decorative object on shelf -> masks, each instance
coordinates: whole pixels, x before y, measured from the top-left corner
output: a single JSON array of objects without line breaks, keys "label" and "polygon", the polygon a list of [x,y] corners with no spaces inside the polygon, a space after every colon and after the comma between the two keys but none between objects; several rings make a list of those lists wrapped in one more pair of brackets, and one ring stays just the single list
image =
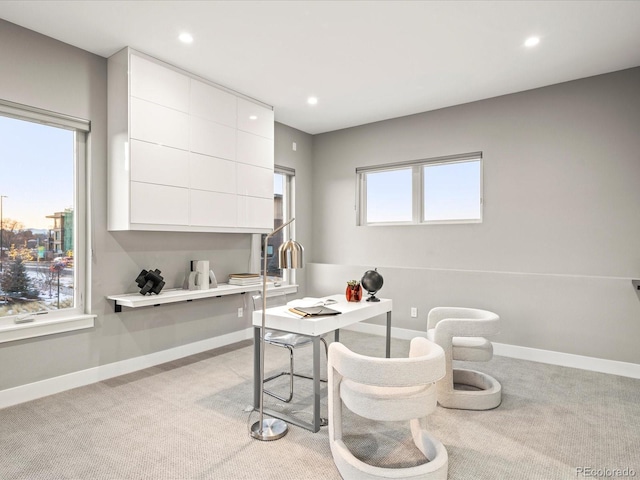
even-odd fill
[{"label": "decorative object on shelf", "polygon": [[365,301],[372,302],[379,302],[380,300],[374,296],[383,286],[383,277],[378,273],[377,268],[374,270],[369,270],[365,272],[361,280],[361,284],[364,289],[369,293],[369,298]]},{"label": "decorative object on shelf", "polygon": [[191,271],[196,273],[194,282],[195,288],[201,290],[205,290],[209,288],[209,260],[193,260],[190,262],[191,266]]},{"label": "decorative object on shelf", "polygon": [[250,273],[235,273],[229,275],[228,283],[231,285],[251,285],[258,284],[262,283],[262,278],[260,274]]},{"label": "decorative object on shelf", "polygon": [[357,302],[361,301],[362,297],[362,287],[359,281],[355,280],[351,280],[347,282],[346,293],[346,298],[348,302]]},{"label": "decorative object on shelf", "polygon": [[154,294],[152,293],[159,294],[165,284],[161,275],[161,271],[157,269],[148,271],[143,269],[136,279],[136,283],[141,290],[140,291],[141,295],[146,295],[147,293]]},{"label": "decorative object on shelf", "polygon": [[192,260],[190,263],[190,270],[186,272],[185,279],[183,285],[183,289],[192,291],[195,290],[206,290],[210,288],[217,288],[217,281],[215,281],[215,276],[212,270],[209,270],[209,261],[201,260]]},{"label": "decorative object on shelf", "polygon": [[[260,342],[260,376],[258,385],[260,386],[259,421],[255,423],[251,426],[250,433],[253,438],[264,441],[276,440],[283,437],[288,432],[288,426],[283,420],[272,418],[264,419],[264,363],[266,320],[267,296],[267,255],[264,255],[263,270],[262,281],[263,279],[262,298],[262,314]],[[290,240],[281,244],[278,251],[279,269],[290,268],[302,268],[303,264],[303,257],[304,249],[300,244],[292,240]],[[264,251],[267,252],[268,240],[283,229],[285,227],[293,222],[295,219],[294,217],[264,237]]]},{"label": "decorative object on shelf", "polygon": [[217,280],[213,271],[214,270],[209,270],[209,288],[217,288],[218,286]]}]

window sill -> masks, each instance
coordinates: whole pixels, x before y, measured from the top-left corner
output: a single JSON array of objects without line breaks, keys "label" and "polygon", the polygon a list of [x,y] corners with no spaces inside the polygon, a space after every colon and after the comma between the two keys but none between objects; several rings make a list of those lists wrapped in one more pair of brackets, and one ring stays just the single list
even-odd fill
[{"label": "window sill", "polygon": [[66,332],[83,329],[92,328],[97,315],[83,314],[77,314],[66,317],[62,317],[47,319],[37,319],[33,323],[0,325],[0,343]]}]

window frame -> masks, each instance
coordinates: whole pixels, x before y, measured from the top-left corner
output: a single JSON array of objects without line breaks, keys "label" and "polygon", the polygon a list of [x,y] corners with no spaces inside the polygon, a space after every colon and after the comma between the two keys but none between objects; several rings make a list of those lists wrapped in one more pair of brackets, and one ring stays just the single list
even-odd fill
[{"label": "window frame", "polygon": [[[295,216],[294,208],[295,202],[294,196],[295,188],[295,170],[287,167],[274,165],[274,175],[277,174],[283,175],[285,179],[283,191],[283,222],[287,221]],[[295,269],[281,269],[282,273],[282,283],[286,285],[295,284]],[[284,242],[287,239],[295,239],[295,222],[286,226],[282,231],[282,235]]]},{"label": "window frame", "polygon": [[[274,165],[274,174],[280,174],[285,176],[285,183],[283,191],[283,223],[295,217],[295,169],[278,165]],[[252,271],[256,271],[262,274],[263,267],[262,260],[263,238],[264,234],[254,234],[252,237],[252,260],[249,262],[252,267]],[[295,269],[282,269],[281,285],[294,285],[296,282],[296,273]],[[295,239],[296,227],[296,221],[283,228],[282,233],[283,239]]]},{"label": "window frame", "polygon": [[[481,151],[469,153],[394,163],[356,168],[356,204],[355,209],[357,226],[391,226],[459,224],[482,223],[483,219],[484,196],[483,189],[483,155]],[[469,162],[479,161],[479,200],[480,214],[479,218],[463,219],[424,220],[424,167]],[[367,174],[380,172],[404,170],[410,168],[412,172],[412,219],[408,221],[367,222]]]},{"label": "window frame", "polygon": [[90,121],[0,99],[0,115],[11,118],[69,130],[74,132],[74,242],[74,307],[55,311],[49,311],[45,314],[33,314],[33,321],[26,323],[16,323],[16,320],[24,320],[31,316],[23,314],[0,317],[0,343],[94,327],[95,315],[90,314],[90,268],[89,247],[91,243],[90,230],[90,164],[88,160],[91,126]]}]

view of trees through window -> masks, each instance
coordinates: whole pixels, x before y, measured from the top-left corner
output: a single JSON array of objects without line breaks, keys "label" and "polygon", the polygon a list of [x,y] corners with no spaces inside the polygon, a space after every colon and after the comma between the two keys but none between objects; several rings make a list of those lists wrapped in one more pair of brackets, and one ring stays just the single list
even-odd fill
[{"label": "view of trees through window", "polygon": [[74,197],[75,131],[12,118],[0,115],[0,317],[27,314],[74,307],[74,252],[75,242]]}]

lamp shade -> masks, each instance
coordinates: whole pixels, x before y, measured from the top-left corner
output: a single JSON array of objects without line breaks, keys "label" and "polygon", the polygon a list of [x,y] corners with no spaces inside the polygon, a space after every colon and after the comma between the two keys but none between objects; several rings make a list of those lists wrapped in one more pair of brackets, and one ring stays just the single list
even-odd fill
[{"label": "lamp shade", "polygon": [[298,242],[291,240],[282,243],[278,250],[279,260],[279,268],[293,268],[295,269],[303,267],[304,259],[304,248]]}]

